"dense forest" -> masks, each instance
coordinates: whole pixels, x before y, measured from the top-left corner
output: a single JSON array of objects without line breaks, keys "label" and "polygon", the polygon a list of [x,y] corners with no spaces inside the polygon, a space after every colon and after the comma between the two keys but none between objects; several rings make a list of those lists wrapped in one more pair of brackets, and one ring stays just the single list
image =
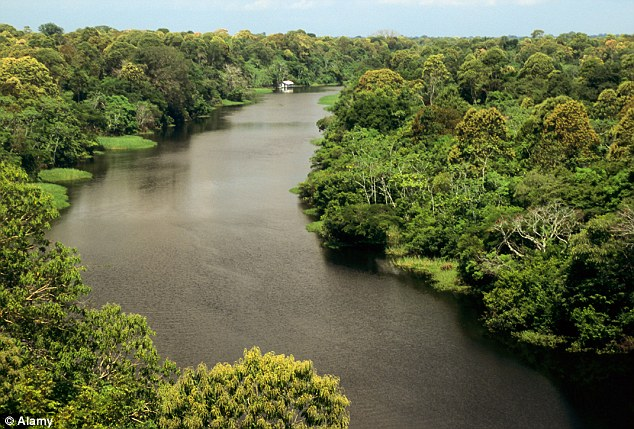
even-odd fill
[{"label": "dense forest", "polygon": [[273,87],[284,79],[291,79],[298,85],[321,84],[340,84],[366,70],[385,66],[392,50],[413,46],[415,42],[404,39],[375,39],[319,38],[301,31],[265,36],[242,31],[232,36],[223,30],[210,33],[173,33],[163,29],[156,31],[121,31],[105,27],[87,28],[68,33],[54,23],[40,25],[40,32],[19,31],[8,25],[0,25],[0,152],[2,158],[17,157],[30,175],[41,169],[56,166],[70,166],[90,156],[98,147],[94,136],[132,134],[206,116],[216,106],[224,102],[244,102],[254,99],[253,87]]},{"label": "dense forest", "polygon": [[634,349],[634,176],[632,151],[634,147],[634,39],[630,37],[591,37],[570,33],[556,38],[535,32],[530,39],[436,40],[392,55],[387,68],[367,71],[345,89],[333,109],[334,115],[320,122],[325,134],[313,159],[313,171],[301,187],[301,195],[313,208],[309,211],[319,219],[313,227],[329,246],[376,246],[394,257],[396,264],[419,273],[434,262],[442,271],[456,268],[463,286],[454,289],[471,294],[481,303],[484,323],[492,331],[527,344],[573,352],[626,353]]},{"label": "dense forest", "polygon": [[181,370],[157,355],[146,320],[112,305],[94,310],[82,302],[89,289],[82,281],[80,260],[72,249],[46,241],[45,234],[57,213],[49,196],[33,183],[42,169],[77,165],[100,149],[97,136],[135,134],[205,117],[217,105],[255,100],[255,87],[273,87],[286,78],[302,85],[346,84],[330,115],[317,123],[322,131],[311,174],[298,188],[316,222],[312,225],[328,247],[368,246],[385,251],[397,265],[425,274],[416,264],[431,261],[442,271],[457,271],[457,289],[477,302],[487,329],[515,342],[578,354],[625,354],[634,350],[634,198],[634,36],[589,36],[578,32],[552,36],[537,30],[529,37],[467,38],[408,38],[387,34],[364,38],[320,37],[301,31],[270,35],[219,31],[207,33],[125,30],[94,26],[68,33],[50,22],[36,32],[0,24],[0,412],[53,416],[56,427],[348,427],[348,403],[334,376],[318,376],[310,363],[249,349],[237,364]]}]

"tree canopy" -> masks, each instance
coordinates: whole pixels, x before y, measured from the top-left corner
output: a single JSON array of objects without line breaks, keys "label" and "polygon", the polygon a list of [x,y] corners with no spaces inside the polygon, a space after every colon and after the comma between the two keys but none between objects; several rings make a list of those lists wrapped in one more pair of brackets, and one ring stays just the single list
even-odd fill
[{"label": "tree canopy", "polygon": [[[325,134],[313,159],[313,170],[300,186],[301,197],[310,204],[320,226],[317,230],[327,247],[371,245],[383,249],[395,261],[434,258],[446,266],[457,265],[460,280],[481,307],[486,328],[513,342],[570,352],[631,353],[634,341],[632,280],[623,273],[632,271],[630,219],[634,201],[633,185],[631,81],[626,69],[633,46],[631,37],[554,37],[538,32],[532,37],[518,40],[476,39],[453,44],[443,40],[429,40],[413,49],[420,49],[419,75],[412,73],[403,64],[415,64],[402,50],[390,60],[396,70],[378,69],[366,72],[344,89],[329,118],[320,122]],[[461,53],[452,60],[452,49]],[[394,75],[401,69],[408,77]]]}]

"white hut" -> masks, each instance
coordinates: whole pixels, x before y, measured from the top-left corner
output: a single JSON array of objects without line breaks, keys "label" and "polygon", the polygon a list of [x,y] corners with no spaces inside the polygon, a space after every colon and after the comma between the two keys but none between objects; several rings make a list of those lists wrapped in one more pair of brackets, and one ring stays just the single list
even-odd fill
[{"label": "white hut", "polygon": [[279,85],[279,89],[282,91],[291,91],[294,85],[294,82],[289,80],[283,80]]}]

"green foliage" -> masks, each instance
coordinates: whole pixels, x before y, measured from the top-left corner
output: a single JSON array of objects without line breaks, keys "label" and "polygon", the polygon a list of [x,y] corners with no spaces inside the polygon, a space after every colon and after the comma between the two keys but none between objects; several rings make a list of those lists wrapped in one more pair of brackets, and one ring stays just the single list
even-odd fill
[{"label": "green foliage", "polygon": [[571,349],[577,351],[597,350],[601,352],[626,352],[634,349],[634,319],[632,312],[634,305],[634,259],[632,249],[634,245],[634,212],[629,205],[616,213],[598,217],[589,222],[586,229],[573,240],[571,268],[568,277],[569,307],[573,324],[574,340],[571,344]]},{"label": "green foliage", "polygon": [[551,344],[555,345],[565,340],[558,331],[557,323],[562,317],[565,288],[565,279],[564,270],[566,266],[566,261],[561,259],[554,254],[546,254],[542,252],[536,252],[529,257],[518,260],[501,259],[496,280],[491,291],[484,293],[483,300],[486,307],[486,324],[491,330],[517,334],[521,338],[543,343],[545,338],[552,338]]},{"label": "green foliage", "polygon": [[57,25],[53,23],[46,23],[46,24],[39,25],[38,30],[45,35],[51,37],[51,36],[62,35],[64,32],[63,28],[62,28]]},{"label": "green foliage", "polygon": [[420,142],[437,139],[441,135],[453,134],[455,127],[462,119],[463,115],[457,110],[453,108],[449,108],[441,107],[438,104],[430,106],[424,106],[417,112],[412,121],[411,126],[411,131],[412,137],[415,141]]},{"label": "green foliage", "polygon": [[497,166],[510,160],[514,154],[507,144],[508,134],[504,117],[494,106],[493,108],[478,110],[472,109],[467,112],[462,120],[456,127],[456,133],[458,144],[450,155],[450,162],[459,159],[468,163],[484,178],[488,168]]},{"label": "green foliage", "polygon": [[444,83],[446,83],[451,77],[451,75],[444,63],[444,54],[436,54],[428,57],[423,64],[422,76],[427,94],[427,99],[430,105],[434,105],[434,100],[436,95]]},{"label": "green foliage", "polygon": [[58,95],[58,89],[50,75],[49,70],[41,63],[32,57],[27,56],[19,58],[0,58],[0,94],[13,96],[19,99],[27,100],[44,96],[53,96]]},{"label": "green foliage", "polygon": [[411,49],[403,49],[393,52],[390,58],[389,63],[390,68],[408,80],[413,80],[419,78],[422,72],[423,63],[423,59],[421,55],[417,50]]},{"label": "green foliage", "polygon": [[529,57],[525,62],[520,72],[520,76],[524,77],[533,78],[533,79],[538,78],[546,79],[555,69],[553,59],[549,56],[541,52],[537,52]]},{"label": "green foliage", "polygon": [[159,419],[160,427],[197,429],[206,427],[259,428],[347,428],[349,424],[348,400],[341,392],[338,379],[331,376],[320,376],[316,374],[310,361],[296,361],[293,357],[269,353],[262,355],[258,348],[244,351],[244,357],[233,365],[219,364],[209,371],[203,363],[195,369],[188,368],[174,385],[163,387],[160,392],[161,400]]},{"label": "green foliage", "polygon": [[0,134],[0,144],[6,152],[17,154],[21,159],[22,164],[31,174],[46,166],[71,166],[79,160],[88,156],[90,149],[94,145],[82,130],[71,109],[71,105],[57,95],[59,91],[45,66],[31,57],[23,57],[18,59],[4,57],[0,66],[0,94],[5,95],[0,98],[0,123],[6,132]]},{"label": "green foliage", "polygon": [[106,96],[102,94],[97,94],[83,102],[90,106],[93,110],[98,119],[94,120],[103,130],[106,134],[113,135],[122,135],[134,133],[140,128],[137,122],[137,107],[130,103],[127,97],[118,95]]},{"label": "green foliage", "polygon": [[572,100],[565,103],[557,105],[553,110],[544,120],[544,128],[542,144],[538,148],[538,158],[541,165],[546,166],[551,166],[563,163],[569,166],[583,164],[592,158],[598,147],[600,141],[598,136],[590,124],[584,105],[577,101]]},{"label": "green foliage", "polygon": [[472,55],[465,60],[460,67],[458,73],[458,81],[461,90],[469,102],[476,104],[486,100],[486,96],[487,88],[490,82],[490,77],[489,70],[483,62]]},{"label": "green foliage", "polygon": [[[583,35],[555,38],[538,34],[530,39],[492,41],[490,46],[464,41],[464,46],[435,44],[398,51],[390,57],[391,72],[379,66],[349,84],[333,108],[334,115],[317,123],[325,135],[313,159],[313,170],[300,186],[300,197],[311,206],[312,213],[318,217],[319,232],[326,246],[370,245],[385,249],[403,269],[415,272],[428,271],[428,260],[456,260],[460,279],[482,302],[484,324],[491,330],[516,341],[573,352],[618,353],[632,350],[631,278],[614,268],[617,264],[630,273],[631,249],[625,232],[634,190],[631,160],[632,82],[614,80],[623,66],[614,60],[618,47],[630,46],[626,39],[598,41]],[[418,62],[414,61],[415,52],[425,52]]]},{"label": "green foliage", "polygon": [[375,129],[385,133],[395,130],[402,125],[412,112],[412,94],[404,79],[396,73],[388,69],[383,69],[365,72],[352,91],[343,93],[340,100],[336,103],[333,110],[340,119],[346,129],[350,130],[357,126]]},{"label": "green foliage", "polygon": [[330,205],[325,214],[323,220],[322,235],[330,247],[337,247],[347,245],[355,245],[384,246],[387,242],[389,228],[398,222],[398,218],[393,215],[389,207],[381,204],[355,204],[342,207],[335,205]]},{"label": "green foliage", "polygon": [[634,152],[634,108],[629,108],[618,123],[612,130],[613,141],[609,149],[609,157],[613,159],[631,160]]},{"label": "green foliage", "polygon": [[50,246],[44,236],[57,212],[51,205],[51,199],[43,194],[39,187],[29,183],[26,174],[15,167],[0,162],[0,342],[0,373],[4,375],[0,393],[0,410],[3,414],[16,412],[51,416],[60,427],[111,427],[123,425],[132,427],[150,418],[159,385],[172,370],[171,363],[161,364],[151,341],[152,333],[139,315],[124,315],[117,306],[107,306],[99,310],[84,308],[78,300],[90,290],[81,281],[79,259],[73,250],[58,244]]}]

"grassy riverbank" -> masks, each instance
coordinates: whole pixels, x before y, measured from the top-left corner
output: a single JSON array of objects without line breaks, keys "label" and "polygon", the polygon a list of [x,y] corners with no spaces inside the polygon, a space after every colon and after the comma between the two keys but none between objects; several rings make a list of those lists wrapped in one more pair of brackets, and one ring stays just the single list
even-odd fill
[{"label": "grassy riverbank", "polygon": [[121,150],[135,150],[146,149],[155,147],[157,143],[151,140],[135,135],[127,135],[125,136],[111,136],[107,137],[101,136],[97,138],[98,143],[106,150],[116,151]]},{"label": "grassy riverbank", "polygon": [[236,106],[241,106],[251,104],[253,104],[253,101],[249,100],[243,101],[235,101],[223,99],[222,101],[222,105],[223,107]]},{"label": "grassy riverbank", "polygon": [[70,206],[67,193],[67,188],[61,185],[50,183],[35,183],[35,185],[42,189],[43,192],[50,195],[53,199],[53,204],[57,210],[61,210]]},{"label": "grassy riverbank", "polygon": [[[252,104],[257,101],[254,99],[249,99],[241,101],[237,101],[222,99],[221,105],[225,107],[230,106],[240,106]],[[252,91],[252,94],[257,95],[269,94],[275,91],[271,88],[253,88],[249,91]]]},{"label": "grassy riverbank", "polygon": [[459,284],[458,273],[456,267],[457,263],[454,261],[448,261],[440,259],[435,259],[405,256],[391,258],[391,263],[396,267],[402,270],[421,276],[429,276],[433,281],[432,287],[438,291],[460,293],[464,294],[470,291],[469,286]]},{"label": "grassy riverbank", "polygon": [[35,183],[35,185],[42,189],[44,193],[48,194],[52,197],[54,206],[59,210],[69,207],[70,205],[66,187],[59,184],[62,183],[69,183],[89,180],[93,177],[91,173],[81,170],[70,168],[53,168],[55,169],[43,170],[38,174],[39,179],[47,183]]},{"label": "grassy riverbank", "polygon": [[44,170],[40,171],[38,176],[42,181],[50,183],[57,183],[74,182],[79,181],[88,180],[92,179],[92,173],[72,168],[52,168],[54,169]]},{"label": "grassy riverbank", "polygon": [[331,107],[335,104],[339,97],[339,93],[335,93],[337,94],[332,94],[321,97],[318,101],[318,103],[327,107]]}]

